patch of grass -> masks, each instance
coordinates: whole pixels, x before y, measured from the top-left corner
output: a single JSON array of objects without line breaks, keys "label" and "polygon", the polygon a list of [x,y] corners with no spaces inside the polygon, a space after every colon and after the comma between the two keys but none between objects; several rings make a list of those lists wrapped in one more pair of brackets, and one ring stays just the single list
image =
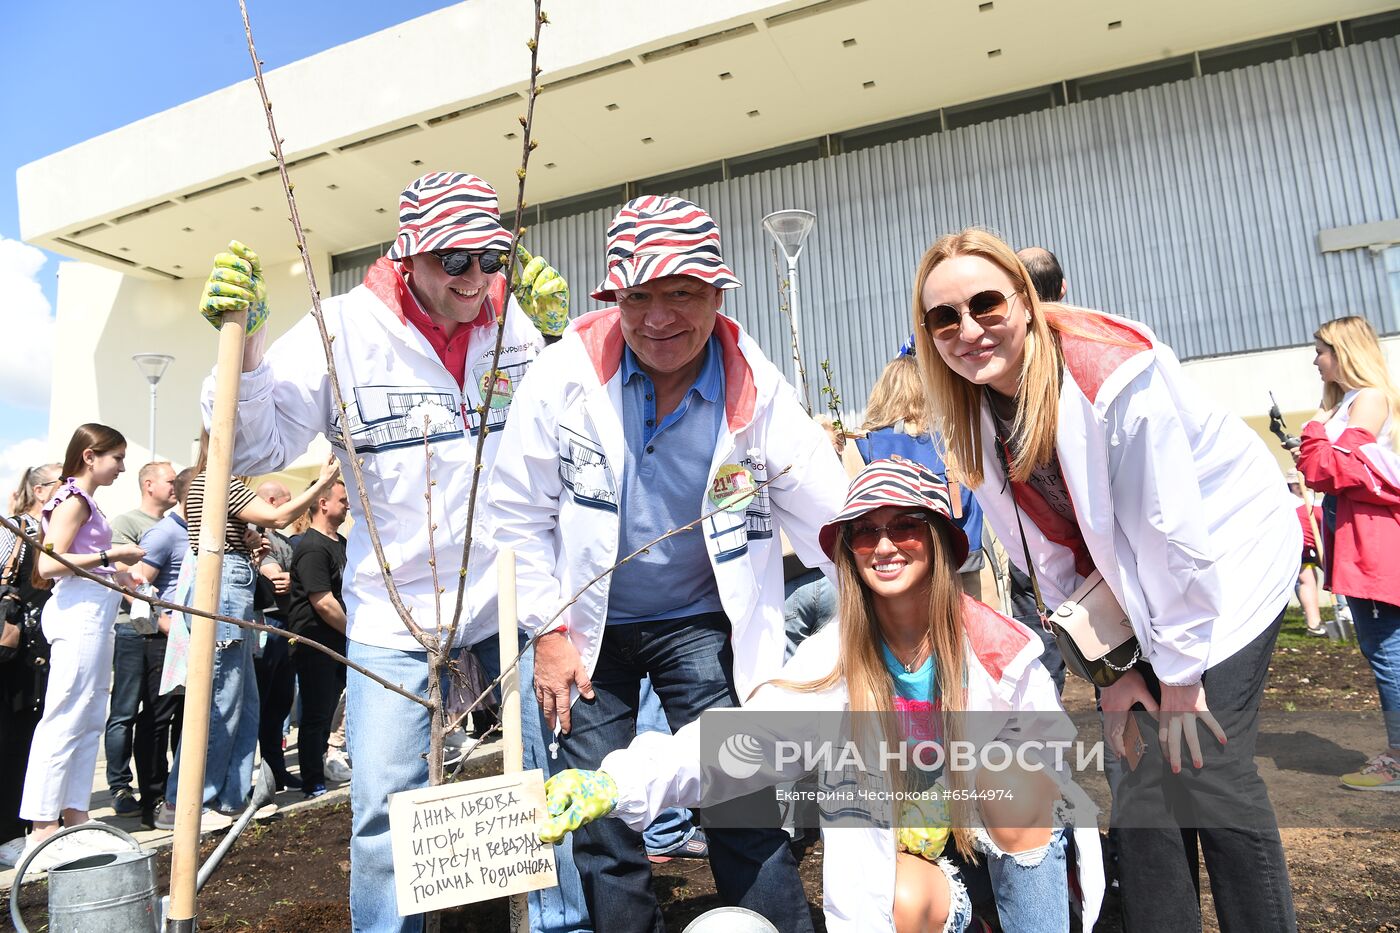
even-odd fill
[{"label": "patch of grass", "polygon": [[[1290,606],[1285,612],[1277,643],[1278,648],[1304,648],[1326,654],[1357,650],[1355,644],[1349,642],[1337,643],[1325,638],[1309,635],[1301,608]],[[1321,606],[1321,617],[1324,622],[1330,621],[1334,614],[1333,606]]]}]

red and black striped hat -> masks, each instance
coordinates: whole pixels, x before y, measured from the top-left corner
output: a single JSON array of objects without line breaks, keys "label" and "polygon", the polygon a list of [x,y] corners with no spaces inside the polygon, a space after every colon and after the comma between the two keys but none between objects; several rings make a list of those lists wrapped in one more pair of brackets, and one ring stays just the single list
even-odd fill
[{"label": "red and black striped hat", "polygon": [[512,238],[501,224],[496,191],[480,177],[468,173],[436,172],[424,175],[412,182],[402,193],[399,202],[399,233],[386,258],[397,261],[417,254],[440,250],[463,249],[478,251],[511,249]]},{"label": "red and black striped hat", "polygon": [[966,534],[952,521],[949,491],[946,484],[924,465],[898,456],[871,461],[852,481],[844,508],[820,528],[819,544],[828,556],[832,558],[844,524],[864,514],[886,506],[904,509],[921,509],[942,518],[953,542],[955,563],[960,566],[966,560],[969,548]]},{"label": "red and black striped hat", "polygon": [[688,275],[722,289],[739,288],[741,283],[722,258],[718,226],[707,212],[691,202],[675,197],[642,196],[625,204],[608,227],[606,257],[607,271],[604,279],[590,295],[599,301],[616,301],[615,289],[635,287],[651,280],[672,275]]}]

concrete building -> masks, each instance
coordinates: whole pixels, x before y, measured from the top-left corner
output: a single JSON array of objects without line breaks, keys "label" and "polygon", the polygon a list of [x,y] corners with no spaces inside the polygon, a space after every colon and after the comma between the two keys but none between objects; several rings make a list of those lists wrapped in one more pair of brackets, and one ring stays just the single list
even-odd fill
[{"label": "concrete building", "polygon": [[[1365,314],[1382,334],[1400,334],[1400,17],[1394,0],[1277,0],[1273,3],[1064,0],[713,0],[705,4],[575,0],[553,6],[541,44],[542,84],[527,195],[526,243],[563,270],[573,285],[576,313],[594,305],[585,294],[600,276],[604,225],[619,204],[638,193],[680,193],[711,209],[723,228],[728,257],[746,284],[726,305],[791,373],[788,326],[780,312],[775,256],[759,220],[780,207],[814,210],[818,223],[802,257],[802,345],[810,377],[829,359],[846,409],[859,409],[875,376],[909,331],[911,276],[917,257],[936,235],[972,224],[991,226],[1016,245],[1047,245],[1064,261],[1074,301],[1145,321],[1179,352],[1207,392],[1260,427],[1273,389],[1295,429],[1320,395],[1309,348],[1314,327],[1343,313]],[[108,421],[131,437],[130,463],[145,462],[146,391],[131,354],[162,351],[177,356],[160,387],[160,455],[184,462],[197,431],[196,392],[213,359],[214,336],[193,311],[211,257],[232,237],[258,248],[269,271],[274,335],[289,327],[310,304],[252,79],[27,164],[17,172],[22,238],[76,260],[60,266],[57,316],[64,347],[57,357],[49,428],[57,444],[82,420]],[[320,287],[327,295],[350,289],[395,233],[397,193],[409,179],[431,169],[471,169],[514,202],[531,7],[525,0],[471,0],[268,72],[268,81]],[[1387,350],[1400,362],[1400,337]]]}]

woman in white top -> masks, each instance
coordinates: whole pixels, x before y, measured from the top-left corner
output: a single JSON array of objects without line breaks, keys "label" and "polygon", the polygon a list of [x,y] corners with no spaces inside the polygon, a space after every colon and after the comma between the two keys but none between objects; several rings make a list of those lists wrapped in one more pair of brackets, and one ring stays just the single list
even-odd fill
[{"label": "woman in white top", "polygon": [[[42,508],[44,552],[37,554],[36,576],[56,582],[42,612],[42,630],[51,647],[50,666],[42,719],[36,727],[27,770],[20,816],[33,821],[26,854],[61,828],[86,823],[96,761],[110,695],[115,619],[120,593],[78,575],[54,557],[59,554],[78,567],[126,585],[135,583],[125,568],[145,555],[137,544],[112,545],[110,527],[92,497],[100,487],[111,485],[124,470],[125,438],[106,425],[91,423],[78,427],[69,442],[62,470],[63,484]],[[44,855],[59,858],[50,848]]]},{"label": "woman in white top", "polygon": [[1145,735],[1158,737],[1135,770],[1113,774],[1114,818],[1120,830],[1120,877],[1128,929],[1171,933],[1200,928],[1198,848],[1205,858],[1222,928],[1288,931],[1296,926],[1283,853],[1268,796],[1253,761],[1256,716],[1278,627],[1292,588],[1302,536],[1287,490],[1263,442],[1240,421],[1198,398],[1171,351],[1143,325],[1106,314],[1040,301],[1024,266],[1009,246],[987,231],[971,229],[939,239],[922,257],[914,282],[913,320],[921,374],[949,451],[950,470],[973,488],[994,531],[1053,608],[1068,598],[1086,577],[1098,570],[1121,606],[1141,647],[1141,660],[1101,693],[1110,746],[1122,754],[1125,713],[1139,705],[1156,717],[1135,716]]}]

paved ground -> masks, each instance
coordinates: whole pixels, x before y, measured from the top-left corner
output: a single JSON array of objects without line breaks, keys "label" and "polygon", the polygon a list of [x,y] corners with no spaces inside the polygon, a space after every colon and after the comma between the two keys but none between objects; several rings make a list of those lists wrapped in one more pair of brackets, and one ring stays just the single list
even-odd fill
[{"label": "paved ground", "polygon": [[[169,845],[172,834],[169,830],[154,830],[141,828],[139,814],[118,817],[114,812],[112,798],[106,787],[105,766],[105,753],[100,753],[96,768],[90,814],[94,818],[130,833],[147,849],[157,849]],[[328,781],[329,790],[326,794],[313,800],[306,800],[300,789],[289,789],[277,794],[274,801],[282,814],[291,813],[306,808],[326,805],[349,798],[350,783],[338,784]],[[296,740],[298,731],[293,729],[288,738],[286,757],[288,767],[294,775],[299,772]],[[474,760],[500,754],[499,738],[476,748],[468,758]],[[14,869],[7,867],[0,871],[0,889],[8,891],[13,881]],[[27,884],[36,877],[31,871],[25,880]]]}]

